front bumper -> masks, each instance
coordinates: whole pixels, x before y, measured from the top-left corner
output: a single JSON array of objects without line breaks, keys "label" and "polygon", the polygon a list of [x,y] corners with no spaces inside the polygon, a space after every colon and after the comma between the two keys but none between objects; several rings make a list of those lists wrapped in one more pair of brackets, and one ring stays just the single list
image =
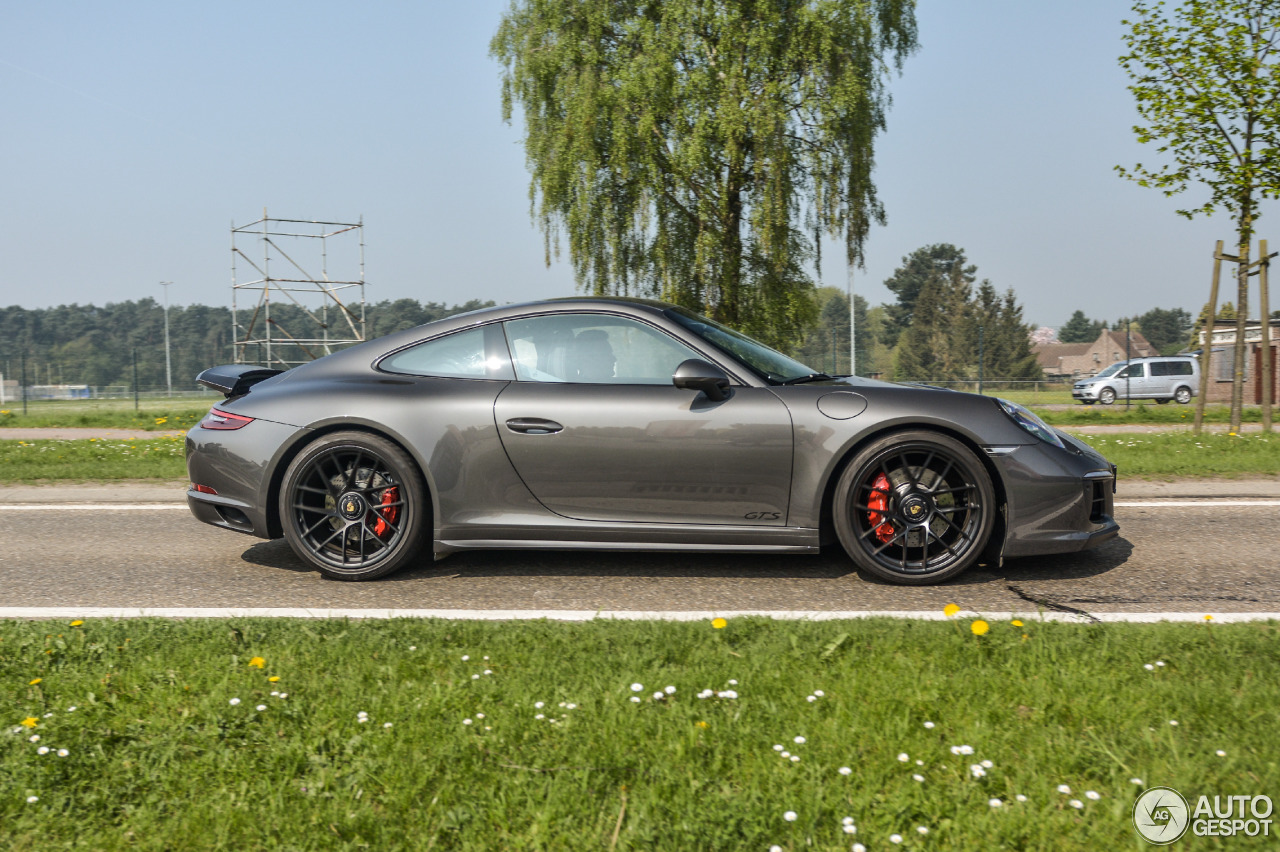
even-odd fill
[{"label": "front bumper", "polygon": [[1078,400],[1083,400],[1096,401],[1099,397],[1101,386],[1087,386],[1081,387],[1077,386],[1072,388],[1072,398]]}]

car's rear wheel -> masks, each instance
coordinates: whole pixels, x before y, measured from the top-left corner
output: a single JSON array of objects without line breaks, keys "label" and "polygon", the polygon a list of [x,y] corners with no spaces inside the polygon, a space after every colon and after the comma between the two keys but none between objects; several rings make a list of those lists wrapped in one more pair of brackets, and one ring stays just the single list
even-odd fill
[{"label": "car's rear wheel", "polygon": [[1114,403],[1116,399],[1116,393],[1113,389],[1108,387],[1101,390],[1099,397],[1100,402],[1105,405],[1110,405]]},{"label": "car's rear wheel", "polygon": [[1187,386],[1181,386],[1175,390],[1174,399],[1180,404],[1188,404],[1192,397],[1192,392]]},{"label": "car's rear wheel", "polygon": [[279,498],[280,516],[287,541],[298,556],[332,580],[367,580],[387,575],[415,560],[428,534],[430,514],[424,482],[414,462],[403,450],[383,438],[362,432],[335,432],[313,441],[292,461],[285,474]]},{"label": "car's rear wheel", "polygon": [[899,584],[923,585],[948,581],[976,563],[986,546],[998,509],[991,480],[978,457],[966,446],[951,437],[927,431],[909,431],[878,438],[855,455],[837,483],[833,512],[836,530],[844,549],[858,566],[883,579]]}]

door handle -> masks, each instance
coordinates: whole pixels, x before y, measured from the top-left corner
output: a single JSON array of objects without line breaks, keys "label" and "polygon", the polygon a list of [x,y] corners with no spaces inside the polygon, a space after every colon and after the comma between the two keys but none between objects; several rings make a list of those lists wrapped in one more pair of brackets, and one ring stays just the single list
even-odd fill
[{"label": "door handle", "polygon": [[560,424],[554,421],[538,418],[514,418],[506,421],[507,428],[514,432],[531,435],[550,434],[562,431],[564,427]]}]

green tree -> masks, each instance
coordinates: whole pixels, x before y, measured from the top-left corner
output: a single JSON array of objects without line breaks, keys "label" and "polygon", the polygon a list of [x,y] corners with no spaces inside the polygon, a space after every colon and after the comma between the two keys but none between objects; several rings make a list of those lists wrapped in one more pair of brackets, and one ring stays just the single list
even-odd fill
[{"label": "green tree", "polygon": [[694,309],[785,348],[815,314],[809,261],[819,262],[820,233],[843,237],[848,264],[860,264],[869,225],[885,219],[871,179],[876,134],[885,126],[887,76],[917,47],[913,0],[624,0],[607,4],[574,0],[514,0],[491,43],[491,52],[503,65],[503,115],[509,121],[517,103],[524,114],[532,212],[546,235],[548,264],[564,233],[578,285],[595,294],[646,293]]},{"label": "green tree", "polygon": [[[981,327],[982,376],[989,381],[1007,380],[1020,381],[1042,379],[1044,374],[1031,347],[1031,326],[1024,322],[1022,308],[1017,303],[1012,288],[1001,297],[989,281],[984,280],[975,295],[970,311],[969,324]],[[975,356],[971,375],[977,376],[977,360]]]},{"label": "green tree", "polygon": [[1089,320],[1081,310],[1076,310],[1066,324],[1059,329],[1058,336],[1059,341],[1063,343],[1093,343],[1107,327],[1106,322]]},{"label": "green tree", "polygon": [[[802,344],[790,353],[811,367],[836,375],[850,374],[849,354],[850,311],[847,294],[834,287],[820,287],[815,292],[818,308],[818,317],[814,324],[805,330]],[[874,330],[868,320],[868,306],[864,297],[854,294],[854,319],[857,331],[855,342],[856,373],[863,376],[872,371],[871,352],[876,340]]]},{"label": "green tree", "polygon": [[936,244],[920,248],[903,258],[901,266],[896,269],[891,277],[885,280],[884,286],[896,295],[897,302],[887,306],[887,325],[885,335],[886,343],[891,346],[896,345],[900,334],[912,323],[916,303],[924,286],[931,281],[937,284],[962,278],[970,285],[975,281],[976,266],[967,265],[964,251],[951,244]]},{"label": "green tree", "polygon": [[[1130,169],[1116,167],[1124,177],[1162,190],[1169,197],[1186,191],[1194,181],[1208,188],[1208,198],[1201,205],[1177,211],[1188,218],[1221,210],[1235,217],[1237,242],[1237,303],[1243,307],[1238,316],[1230,428],[1239,430],[1243,397],[1244,346],[1250,248],[1261,199],[1280,197],[1280,64],[1276,53],[1280,38],[1280,7],[1266,0],[1186,0],[1168,13],[1163,2],[1136,0],[1124,39],[1129,51],[1118,60],[1132,79],[1131,86],[1143,123],[1133,129],[1141,143],[1157,142],[1157,151],[1173,162],[1152,169],[1139,164]],[[1201,424],[1204,398],[1198,400],[1196,427]]]},{"label": "green tree", "polygon": [[1162,354],[1173,354],[1181,349],[1192,326],[1192,318],[1189,312],[1181,308],[1167,309],[1154,308],[1137,318],[1139,328],[1144,337]]},{"label": "green tree", "polygon": [[916,293],[909,323],[899,336],[894,358],[894,375],[896,379],[908,381],[953,381],[969,379],[970,365],[976,360],[977,334],[970,304],[972,266],[967,269],[959,264],[953,264],[945,276],[933,274],[924,277]]}]

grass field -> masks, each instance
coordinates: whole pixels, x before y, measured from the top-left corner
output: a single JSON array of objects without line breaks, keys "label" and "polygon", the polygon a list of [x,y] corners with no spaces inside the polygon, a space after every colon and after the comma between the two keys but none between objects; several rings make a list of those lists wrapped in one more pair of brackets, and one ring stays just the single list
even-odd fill
[{"label": "grass field", "polygon": [[179,429],[186,430],[199,421],[203,416],[221,397],[212,393],[199,397],[147,400],[135,411],[132,400],[95,400],[41,401],[29,403],[27,415],[22,414],[21,403],[8,403],[0,408],[0,427],[43,428],[122,428],[155,431]]},{"label": "grass field", "polygon": [[[77,482],[133,480],[180,480],[186,476],[183,440],[179,436],[139,440],[48,440],[26,441],[0,440],[0,483]],[[1280,476],[1280,434],[1246,433],[1236,436],[1220,433],[1205,433],[1198,437],[1188,432],[1079,435],[1120,468],[1123,476],[1144,478]]]},{"label": "grass field", "polygon": [[1123,625],[1015,624],[989,615],[987,635],[975,635],[971,617],[949,622],[805,622],[651,623],[236,621],[1,622],[0,837],[5,849],[279,849],[782,850],[922,849],[926,850],[1141,848],[1129,818],[1136,795],[1147,786],[1168,785],[1187,795],[1270,794],[1280,791],[1280,736],[1273,717],[1280,698],[1280,624]]}]

